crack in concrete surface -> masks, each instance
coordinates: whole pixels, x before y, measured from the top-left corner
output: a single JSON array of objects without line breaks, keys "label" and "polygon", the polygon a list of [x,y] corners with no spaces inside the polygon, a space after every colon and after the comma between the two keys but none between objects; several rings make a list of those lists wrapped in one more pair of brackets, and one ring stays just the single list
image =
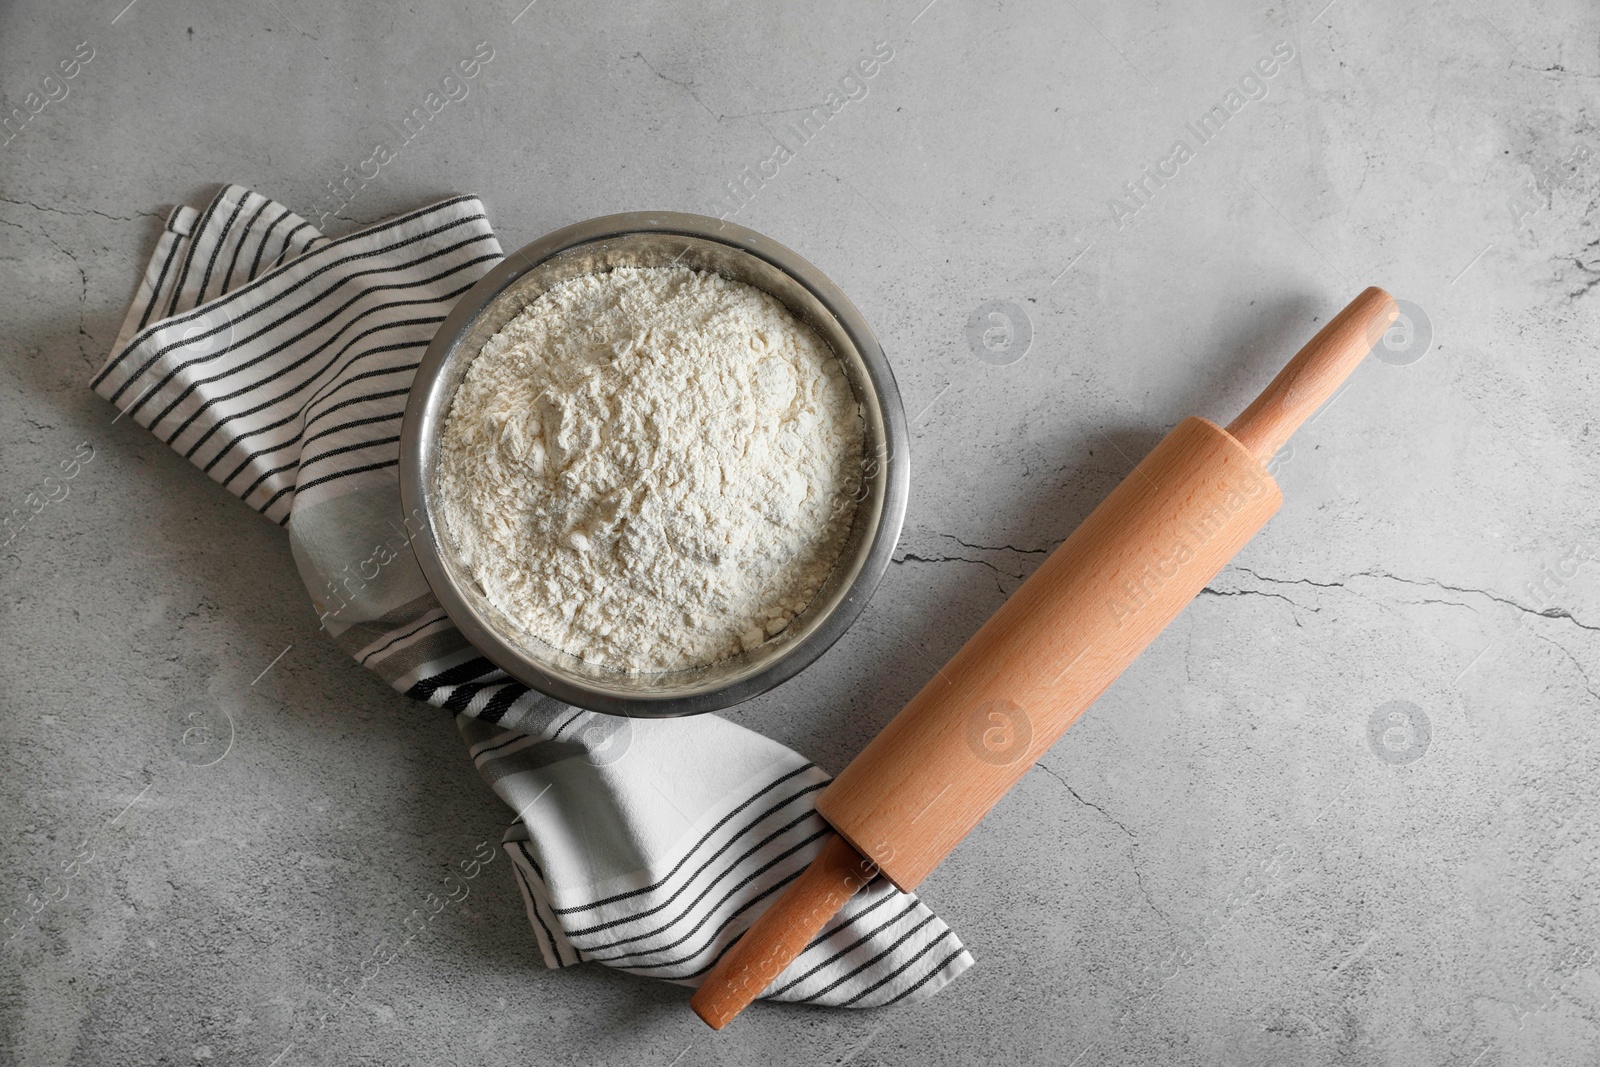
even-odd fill
[{"label": "crack in concrete surface", "polygon": [[36,204],[31,201],[0,196],[0,203],[31,208],[37,211],[63,215],[70,217],[83,217],[94,215],[114,221],[137,221],[143,218],[163,220],[167,217],[164,213],[139,211],[131,216],[121,216],[109,214],[95,209],[87,209],[83,211],[71,211],[53,206]]},{"label": "crack in concrete surface", "polygon": [[[1414,578],[1374,569],[1353,572],[1330,581],[1319,581],[1309,578],[1280,578],[1262,574],[1250,568],[1234,564],[1232,570],[1246,574],[1260,582],[1272,585],[1302,585],[1317,589],[1347,589],[1347,582],[1358,577],[1437,589],[1466,596],[1476,596],[1510,607],[1524,614],[1547,619],[1566,619],[1585,631],[1600,631],[1600,625],[1586,624],[1569,609],[1554,606],[1538,609],[1488,589],[1453,584],[1431,578]],[[963,555],[935,554],[905,550],[894,561],[935,563],[960,562],[985,566],[999,575],[1023,579],[1026,574],[1003,569],[989,560]],[[1275,597],[1305,611],[1320,612],[1320,608],[1302,603],[1284,594],[1254,589],[1221,589],[1208,584],[1199,595],[1218,596],[1254,595]],[[996,546],[967,542],[949,534],[935,534],[978,552],[1007,552],[1048,555],[1056,545],[1039,548],[1025,548],[1007,544]],[[1426,598],[1412,603],[1471,608],[1470,604],[1457,600]]]},{"label": "crack in concrete surface", "polygon": [[1176,928],[1171,919],[1154,900],[1145,882],[1133,849],[1140,845],[1139,837],[1123,823],[1103,807],[1082,797],[1059,773],[1041,761],[1033,766],[1055,780],[1080,804],[1096,811],[1129,838],[1132,843],[1127,854],[1129,864],[1141,894],[1150,908],[1171,928]]}]

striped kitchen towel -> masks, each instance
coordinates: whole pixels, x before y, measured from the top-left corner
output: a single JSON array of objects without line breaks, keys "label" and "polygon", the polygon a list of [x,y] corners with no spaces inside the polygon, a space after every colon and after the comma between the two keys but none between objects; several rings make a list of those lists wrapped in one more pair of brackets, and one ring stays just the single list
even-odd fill
[{"label": "striped kitchen towel", "polygon": [[[169,216],[109,361],[92,382],[96,391],[268,518],[287,527],[292,551],[325,630],[358,661],[404,693],[453,714],[481,776],[518,814],[504,840],[544,962],[552,969],[589,961],[692,987],[818,850],[827,831],[813,804],[828,775],[787,747],[712,715],[670,720],[618,719],[562,705],[512,680],[469,645],[432,597],[408,546],[417,518],[401,514],[397,479],[399,426],[412,376],[432,336],[455,301],[503,255],[478,199],[460,196],[335,240],[287,209],[240,186],[227,186],[202,211],[180,206]],[[973,963],[954,933],[921,902],[879,878],[862,892],[764,994],[773,1000],[868,1007],[929,997]]]}]

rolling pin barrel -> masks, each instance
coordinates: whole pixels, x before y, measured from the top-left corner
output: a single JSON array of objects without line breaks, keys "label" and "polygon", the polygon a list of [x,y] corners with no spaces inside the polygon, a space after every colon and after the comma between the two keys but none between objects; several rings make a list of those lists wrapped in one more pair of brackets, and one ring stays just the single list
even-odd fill
[{"label": "rolling pin barrel", "polygon": [[1281,506],[1281,493],[1261,463],[1223,429],[1201,418],[1188,418],[1177,426],[926,685],[908,705],[818,797],[818,810],[832,826],[904,891],[915,887]]},{"label": "rolling pin barrel", "polygon": [[912,890],[1275,513],[1283,498],[1264,465],[1300,424],[1330,398],[1398,314],[1394,300],[1381,289],[1368,288],[1324,327],[1226,430],[1200,417],[1183,420],[1121,483],[818,797],[817,809],[838,832],[809,871],[746,934],[714,968],[691,1002],[703,1019],[719,1029],[760,993],[823,925],[863,872],[876,868],[903,890]]}]

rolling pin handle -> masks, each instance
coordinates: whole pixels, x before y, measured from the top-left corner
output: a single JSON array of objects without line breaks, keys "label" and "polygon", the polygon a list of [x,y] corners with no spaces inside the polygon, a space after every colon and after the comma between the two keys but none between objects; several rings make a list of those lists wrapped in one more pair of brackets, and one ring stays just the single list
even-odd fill
[{"label": "rolling pin handle", "polygon": [[837,834],[831,834],[816,858],[722,956],[689,1001],[694,1012],[713,1029],[720,1030],[756,999],[808,945],[854,894],[875,878],[879,869]]},{"label": "rolling pin handle", "polygon": [[1227,431],[1266,465],[1301,424],[1329,400],[1399,314],[1395,299],[1382,289],[1370,286],[1326,324],[1275,377],[1265,390],[1227,427]]}]

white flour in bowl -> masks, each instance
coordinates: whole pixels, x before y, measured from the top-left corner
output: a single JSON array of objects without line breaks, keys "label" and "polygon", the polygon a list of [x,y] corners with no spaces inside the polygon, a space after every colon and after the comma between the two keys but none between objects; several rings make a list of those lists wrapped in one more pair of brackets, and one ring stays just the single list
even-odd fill
[{"label": "white flour in bowl", "polygon": [[839,556],[854,513],[864,422],[840,363],[821,339],[770,295],[716,274],[669,267],[620,269],[573,279],[544,294],[490,339],[467,372],[442,429],[440,484],[444,521],[462,561],[493,604],[544,641],[593,663],[630,672],[675,670],[717,662],[779,634],[808,603]]}]

